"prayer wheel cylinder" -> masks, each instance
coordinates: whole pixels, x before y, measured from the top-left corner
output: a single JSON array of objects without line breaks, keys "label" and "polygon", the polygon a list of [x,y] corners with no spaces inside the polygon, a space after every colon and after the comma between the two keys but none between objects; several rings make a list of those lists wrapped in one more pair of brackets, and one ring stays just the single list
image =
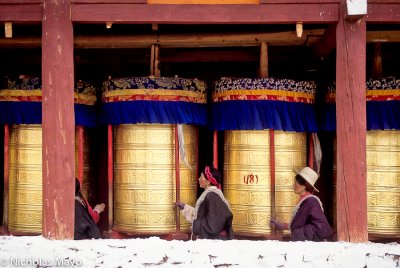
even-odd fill
[{"label": "prayer wheel cylinder", "polygon": [[367,204],[368,226],[368,232],[378,234],[400,234],[400,131],[387,130],[385,131],[367,131],[367,150],[366,154],[367,162]]},{"label": "prayer wheel cylinder", "polygon": [[[224,166],[224,194],[229,201],[234,215],[233,222],[233,228],[236,234],[251,235],[263,235],[271,233],[269,221],[271,217],[272,206],[271,197],[270,135],[268,130],[254,130],[250,131],[236,130],[234,131],[225,131]],[[275,210],[277,219],[282,221],[289,222],[291,215],[291,210],[296,203],[298,198],[293,191],[293,185],[295,173],[292,169],[299,169],[306,166],[307,157],[306,134],[293,132],[274,131],[275,151]]]},{"label": "prayer wheel cylinder", "polygon": [[[168,124],[123,124],[115,127],[114,153],[114,216],[113,229],[120,232],[134,234],[167,234],[176,230],[176,209],[173,205],[176,199],[175,150],[175,126]],[[192,168],[186,166],[183,161],[180,161],[180,201],[192,205],[196,202],[197,180],[196,176],[197,130],[195,126],[189,125],[183,125],[184,147],[187,161]],[[190,231],[190,225],[180,214],[180,230],[185,231]]]},{"label": "prayer wheel cylinder", "polygon": [[[9,190],[8,213],[8,230],[12,233],[19,233],[40,234],[42,231],[42,126],[39,124],[30,124],[28,125],[12,125],[10,129],[9,156]],[[88,195],[89,189],[89,177],[90,172],[89,161],[89,151],[87,143],[85,143],[84,150],[84,178],[82,192]],[[74,143],[77,151],[77,142]]]},{"label": "prayer wheel cylinder", "polygon": [[[367,131],[366,140],[367,188],[367,204],[368,232],[378,235],[396,234],[400,234],[400,131],[394,130],[385,130],[383,131]],[[334,207],[333,211],[334,221],[336,224],[336,181],[335,179],[334,190]],[[334,148],[334,178],[336,178],[336,145]]]},{"label": "prayer wheel cylinder", "polygon": [[8,215],[8,230],[11,232],[33,233],[40,234],[42,231],[42,130],[41,125],[35,125],[13,125],[10,127],[9,154],[9,192]]}]

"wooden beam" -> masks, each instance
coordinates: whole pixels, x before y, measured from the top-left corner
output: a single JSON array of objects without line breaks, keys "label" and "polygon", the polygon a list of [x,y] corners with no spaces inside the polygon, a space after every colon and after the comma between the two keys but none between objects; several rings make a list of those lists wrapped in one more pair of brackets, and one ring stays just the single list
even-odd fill
[{"label": "wooden beam", "polygon": [[347,21],[345,18],[345,9],[343,5],[341,14],[341,18],[337,26],[336,41],[337,52],[336,67],[336,103],[337,137],[337,236],[338,241],[361,242],[368,242],[367,221],[366,152],[366,101],[365,90],[366,76],[365,72],[366,64],[366,21],[363,19],[356,21]]},{"label": "wooden beam", "polygon": [[[329,55],[332,51],[336,49],[336,25],[333,25],[326,29],[324,34],[313,46],[313,55],[317,57],[325,57]],[[366,39],[367,43],[400,43],[400,31],[368,31]]]},{"label": "wooden beam", "polygon": [[164,48],[173,47],[228,47],[251,46],[258,46],[263,42],[267,42],[271,45],[307,45],[307,36],[322,36],[324,31],[322,28],[318,30],[305,30],[302,38],[297,38],[295,31],[272,33],[243,33],[201,34],[160,34],[158,35],[154,34],[133,36],[76,36],[75,41],[75,48],[144,48],[149,47],[153,44],[157,44]]},{"label": "wooden beam", "polygon": [[396,43],[400,42],[400,31],[368,31],[367,34],[367,43],[373,43],[377,42],[382,43]]},{"label": "wooden beam", "polygon": [[400,2],[397,0],[393,1],[382,1],[382,3],[374,2],[370,3],[369,1],[368,3],[368,13],[366,19],[368,23],[399,23],[400,21]]},{"label": "wooden beam", "polygon": [[336,23],[338,20],[338,3],[329,3],[325,4],[321,3],[305,4],[298,3],[294,4],[272,4],[254,5],[250,4],[226,5],[199,5],[195,4],[191,5],[147,4],[79,4],[77,3],[72,6],[72,21],[77,22],[90,23],[112,21],[112,22],[135,23],[155,23],[184,24],[188,23],[193,24],[220,24],[224,23],[229,24],[254,24],[295,23],[299,21],[306,23]]},{"label": "wooden beam", "polygon": [[259,4],[259,0],[147,0],[148,5],[149,4]]},{"label": "wooden beam", "polygon": [[4,4],[6,3],[0,3],[0,22],[42,22],[42,7],[41,3],[37,3],[37,1],[31,1],[29,1],[34,3],[19,4],[11,3]]},{"label": "wooden beam", "polygon": [[[324,29],[318,29],[314,30],[305,30],[302,37],[298,38],[295,31],[272,33],[233,33],[209,34],[205,33],[199,34],[154,34],[140,35],[118,36],[107,35],[99,36],[75,36],[74,43],[76,49],[95,48],[149,48],[151,45],[156,44],[164,48],[217,47],[231,47],[258,46],[263,42],[268,42],[269,45],[277,46],[311,45],[314,40],[309,37],[322,36],[324,33]],[[11,39],[0,38],[0,48],[35,48],[41,46],[41,37],[16,37]]]},{"label": "wooden beam", "polygon": [[43,224],[42,235],[47,238],[54,239],[74,239],[74,197],[75,189],[74,185],[75,167],[74,141],[75,137],[74,108],[74,77],[73,54],[73,28],[70,19],[70,1],[44,0],[43,12],[42,35],[43,42],[42,53],[42,92],[43,96],[42,105],[43,151]]}]

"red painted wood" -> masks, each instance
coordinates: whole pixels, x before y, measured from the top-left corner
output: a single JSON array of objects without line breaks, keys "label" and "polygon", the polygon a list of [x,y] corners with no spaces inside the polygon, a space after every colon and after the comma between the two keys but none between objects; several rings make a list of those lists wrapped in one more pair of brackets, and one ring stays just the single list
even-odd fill
[{"label": "red painted wood", "polygon": [[340,0],[260,0],[260,3],[265,4],[278,4],[276,3],[283,4],[296,4],[294,3],[303,4],[316,3],[320,4],[335,3],[339,3],[342,1]]},{"label": "red painted wood", "polygon": [[312,133],[309,133],[308,136],[308,161],[307,165],[311,168],[315,170],[314,167],[314,143]]},{"label": "red painted wood", "polygon": [[42,6],[40,3],[32,4],[8,4],[0,3],[0,22],[41,22],[42,18]]},{"label": "red painted wood", "polygon": [[147,3],[147,0],[71,0],[72,3],[83,3],[90,4],[115,3],[133,4],[143,3]]},{"label": "red painted wood", "polygon": [[111,230],[113,225],[113,170],[114,172],[113,165],[113,127],[112,125],[108,125],[108,175],[108,205],[107,203],[108,211],[108,222],[109,230]]},{"label": "red painted wood", "polygon": [[[196,170],[195,172],[196,178],[199,178],[200,174],[199,176],[199,146],[199,128],[196,128],[196,133],[195,131],[196,139],[195,137],[196,145],[195,160],[196,166]],[[199,186],[198,182],[196,185],[196,190],[198,190]]]},{"label": "red painted wood", "polygon": [[42,4],[43,0],[1,0],[0,3],[1,4],[26,4],[24,5],[29,4]]},{"label": "red painted wood", "polygon": [[[276,219],[276,210],[275,205],[276,207],[275,198],[275,138],[274,131],[273,129],[269,129],[269,133],[270,151],[269,150],[270,158],[270,172],[271,192],[271,217],[272,219]],[[274,225],[272,226],[271,227],[271,234],[272,236],[276,236],[276,230]]]},{"label": "red painted wood", "polygon": [[396,2],[386,3],[368,3],[367,10],[368,8],[367,21],[369,23],[399,23],[400,21],[400,1],[397,0]]},{"label": "red painted wood", "polygon": [[307,23],[336,23],[338,20],[338,4],[334,3],[326,4],[316,4],[293,4],[289,5],[285,4],[242,5],[160,5],[156,4],[152,5],[142,4],[74,4],[72,7],[72,20],[75,22],[105,22],[110,21],[128,23],[176,23],[174,24],[187,23],[211,24],[220,23],[241,23],[245,24],[254,23],[266,24],[277,23],[294,23],[300,21]]},{"label": "red painted wood", "polygon": [[3,229],[4,233],[8,234],[8,214],[9,192],[9,125],[5,123],[4,128],[4,183],[3,204]]},{"label": "red painted wood", "polygon": [[337,30],[336,89],[337,146],[337,239],[342,241],[357,242],[364,242],[368,241],[367,223],[366,176],[366,98],[365,91],[366,75],[365,71],[366,65],[366,24],[365,19],[354,21],[347,21],[344,17],[345,12],[343,7],[340,20],[337,26]]},{"label": "red painted wood", "polygon": [[[178,126],[176,123],[174,132],[175,134],[175,170],[176,182],[175,180],[176,188],[176,202],[180,202],[180,164],[179,143],[178,130]],[[178,208],[176,211],[176,231],[179,232],[180,230],[180,211]]]},{"label": "red painted wood", "polygon": [[42,235],[47,238],[54,239],[74,239],[74,197],[75,189],[74,185],[75,169],[74,141],[75,137],[74,102],[74,77],[73,54],[73,30],[69,12],[70,8],[69,1],[45,0],[43,11],[44,17],[42,25],[42,79],[43,83],[42,90],[43,98],[42,102],[43,154],[43,224]]},{"label": "red painted wood", "polygon": [[84,145],[84,138],[83,140],[84,128],[81,126],[76,127],[78,128],[78,178],[82,186],[83,178],[83,165],[84,155],[83,151]]},{"label": "red painted wood", "polygon": [[218,169],[218,131],[216,130],[214,130],[213,137],[213,167],[217,169]]}]

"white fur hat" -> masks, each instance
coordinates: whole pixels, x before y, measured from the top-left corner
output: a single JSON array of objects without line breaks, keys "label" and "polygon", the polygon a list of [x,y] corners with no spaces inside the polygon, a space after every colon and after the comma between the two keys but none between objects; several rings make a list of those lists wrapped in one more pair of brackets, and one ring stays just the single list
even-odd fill
[{"label": "white fur hat", "polygon": [[299,171],[295,170],[294,171],[310,184],[315,190],[316,192],[320,192],[319,191],[314,185],[318,179],[318,175],[314,170],[309,167],[306,167]]}]

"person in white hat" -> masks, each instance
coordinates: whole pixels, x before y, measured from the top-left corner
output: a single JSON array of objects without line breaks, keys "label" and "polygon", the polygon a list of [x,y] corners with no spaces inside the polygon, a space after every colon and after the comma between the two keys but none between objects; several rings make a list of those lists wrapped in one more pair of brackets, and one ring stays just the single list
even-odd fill
[{"label": "person in white hat", "polygon": [[275,219],[271,219],[271,224],[275,226],[277,230],[284,230],[286,229],[291,231],[291,239],[294,241],[322,241],[330,239],[332,235],[332,230],[324,213],[322,204],[319,198],[312,193],[319,192],[315,185],[318,178],[318,174],[308,166],[299,171],[294,170],[296,173],[294,185],[294,193],[298,194],[300,198],[296,205],[293,209],[290,223],[281,222]]}]

